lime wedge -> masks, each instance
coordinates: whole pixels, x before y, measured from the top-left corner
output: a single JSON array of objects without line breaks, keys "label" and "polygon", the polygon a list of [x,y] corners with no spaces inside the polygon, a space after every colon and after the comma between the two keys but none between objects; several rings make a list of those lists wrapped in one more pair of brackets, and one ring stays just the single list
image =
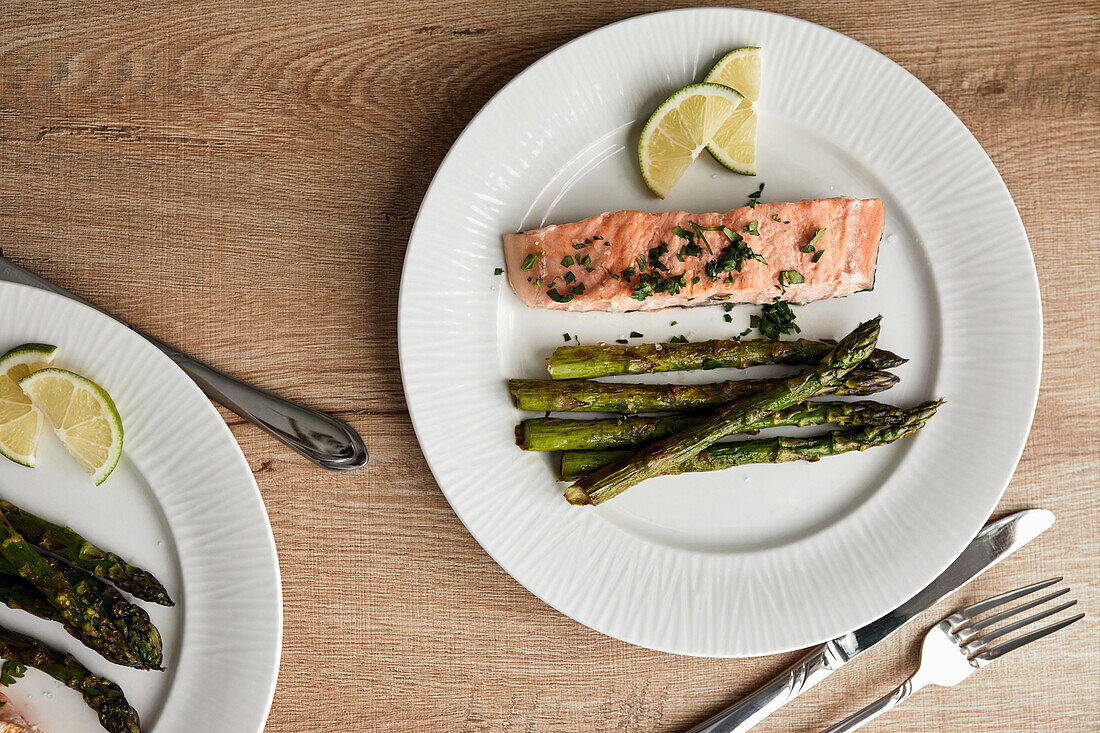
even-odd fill
[{"label": "lime wedge", "polygon": [[729,87],[716,84],[700,83],[684,87],[662,102],[646,123],[639,140],[639,161],[643,177],[648,187],[660,198],[664,198],[726,120],[742,102],[743,96]]},{"label": "lime wedge", "polygon": [[744,100],[739,109],[729,116],[715,133],[707,148],[713,157],[724,166],[735,172],[746,175],[756,175],[756,142],[757,114],[753,105],[759,98],[762,74],[762,58],[761,49],[757,47],[744,47],[730,52],[721,58],[706,76],[705,81],[730,87],[743,95]]},{"label": "lime wedge", "polygon": [[19,380],[33,372],[48,366],[53,360],[56,350],[55,346],[33,343],[29,343],[15,348],[0,356],[0,454],[22,465],[34,467],[37,448],[44,424],[43,414],[33,406],[31,401],[18,385]]},{"label": "lime wedge", "polygon": [[106,391],[92,381],[72,372],[56,368],[44,368],[20,379],[19,385],[36,407],[46,415],[59,438],[96,485],[101,484],[112,472],[122,454],[123,430],[120,417],[113,401]]}]

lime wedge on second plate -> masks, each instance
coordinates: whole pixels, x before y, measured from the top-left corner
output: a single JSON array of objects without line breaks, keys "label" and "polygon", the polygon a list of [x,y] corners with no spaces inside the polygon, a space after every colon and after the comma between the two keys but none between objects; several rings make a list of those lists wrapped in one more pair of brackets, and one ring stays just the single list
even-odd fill
[{"label": "lime wedge on second plate", "polygon": [[643,177],[648,187],[661,198],[665,197],[724,122],[742,102],[742,95],[730,87],[702,82],[684,87],[665,100],[650,117],[641,134],[639,142],[639,161]]},{"label": "lime wedge on second plate", "polygon": [[28,343],[10,350],[0,358],[0,454],[22,465],[34,467],[37,448],[44,424],[43,414],[34,407],[18,384],[19,380],[33,372],[48,366],[52,363],[56,350],[55,346],[33,343]]},{"label": "lime wedge on second plate", "polygon": [[707,148],[713,157],[730,170],[746,175],[756,175],[756,140],[757,116],[753,103],[759,99],[762,73],[762,56],[760,47],[744,47],[730,52],[721,58],[706,76],[705,81],[730,87],[743,95],[744,101],[738,109],[726,119],[714,135]]},{"label": "lime wedge on second plate", "polygon": [[121,419],[113,401],[106,391],[92,381],[70,371],[54,368],[45,368],[23,378],[18,384],[32,401],[49,419],[61,441],[98,486],[113,472],[121,454],[123,439]]}]

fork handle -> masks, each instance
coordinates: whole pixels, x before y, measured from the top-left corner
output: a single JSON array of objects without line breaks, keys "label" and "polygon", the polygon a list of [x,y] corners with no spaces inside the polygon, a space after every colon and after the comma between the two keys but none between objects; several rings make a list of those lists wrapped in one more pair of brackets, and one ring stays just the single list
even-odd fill
[{"label": "fork handle", "polygon": [[910,678],[896,689],[839,722],[828,728],[821,733],[842,733],[855,730],[895,707],[908,698],[922,686],[914,685],[914,678]]}]

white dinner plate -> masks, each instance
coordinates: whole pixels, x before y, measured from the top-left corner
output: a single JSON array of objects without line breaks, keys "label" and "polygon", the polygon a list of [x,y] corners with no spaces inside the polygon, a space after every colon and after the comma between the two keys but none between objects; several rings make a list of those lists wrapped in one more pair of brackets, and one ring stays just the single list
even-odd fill
[{"label": "white dinner plate", "polygon": [[[1025,231],[1005,185],[977,141],[943,102],[899,65],[850,38],[799,19],[761,12],[708,8],[644,15],[591,32],[544,57],[507,85],[474,118],[440,166],[415,222],[402,277],[399,327],[401,367],[409,410],[428,464],[457,514],[491,556],[529,590],[557,609],[594,629],[642,646],[694,655],[745,656],[798,648],[837,636],[887,612],[936,576],[960,552],[995,507],[1017,464],[1033,415],[1041,366],[1041,313],[1036,274]],[[884,199],[887,218],[874,291],[795,308],[804,337],[839,337],[871,315],[884,314],[881,345],[909,358],[897,371],[903,381],[879,398],[904,407],[942,395],[948,402],[920,435],[897,444],[808,464],[764,465],[647,481],[596,509],[566,504],[548,455],[522,452],[514,445],[513,426],[525,416],[512,407],[504,382],[507,377],[546,377],[545,359],[568,332],[586,344],[643,333],[646,341],[732,337],[746,327],[755,306],[738,306],[727,324],[719,307],[627,314],[544,312],[523,307],[494,269],[503,266],[501,234],[621,209],[723,211],[740,206],[762,181],[764,202],[846,195]],[[765,51],[757,178],[738,177],[701,155],[666,201],[648,193],[637,169],[635,147],[640,126],[664,97],[703,76],[724,51],[757,44]],[[660,381],[708,381],[735,374],[729,371],[654,375]]]},{"label": "white dinner plate", "polygon": [[[78,372],[103,386],[115,400],[124,428],[124,450],[115,471],[99,487],[93,485],[49,429],[40,444],[36,469],[29,469],[0,457],[0,496],[43,517],[70,526],[96,544],[153,573],[166,587],[176,604],[171,608],[138,601],[163,634],[166,672],[140,671],[111,664],[72,638],[58,625],[0,605],[0,624],[70,652],[89,669],[118,683],[139,713],[145,733],[250,732],[263,730],[277,677],[281,640],[281,593],[277,557],[269,522],[253,475],[230,431],[212,404],[172,361],[136,333],[92,308],[46,291],[0,282],[0,353],[27,341],[58,345],[54,365]],[[7,692],[17,709],[45,731],[101,732],[96,716],[77,693],[32,668]]]}]

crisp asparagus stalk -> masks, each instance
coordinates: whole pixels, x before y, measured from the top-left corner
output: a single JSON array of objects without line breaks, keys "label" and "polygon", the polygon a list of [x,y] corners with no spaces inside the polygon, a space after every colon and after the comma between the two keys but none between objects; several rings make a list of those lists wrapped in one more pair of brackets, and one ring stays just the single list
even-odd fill
[{"label": "crisp asparagus stalk", "polygon": [[[766,339],[748,340],[712,340],[700,342],[623,345],[600,344],[559,346],[547,360],[552,379],[596,378],[604,376],[721,368],[744,368],[768,364],[800,365],[814,363],[827,354],[833,345],[825,342],[803,339],[788,341],[773,341]],[[865,362],[874,369],[889,369],[905,363],[906,359],[886,350],[876,349]]]},{"label": "crisp asparagus stalk", "polygon": [[[911,435],[920,430],[936,411],[942,400],[923,404],[911,410],[903,411],[906,418],[896,423],[881,425],[869,425],[855,429],[831,431],[823,435],[804,438],[783,436],[712,445],[687,462],[672,467],[667,473],[673,474],[701,471],[712,471],[753,463],[777,463],[800,460],[816,461],[821,458],[888,444]],[[631,450],[570,450],[562,452],[559,475],[561,480],[570,481],[586,476],[630,455]]]},{"label": "crisp asparagus stalk", "polygon": [[[519,409],[540,412],[604,412],[628,414],[676,411],[697,411],[710,409],[752,395],[756,395],[785,382],[784,378],[742,380],[693,385],[618,383],[583,380],[553,380],[509,379],[508,387]],[[861,366],[832,384],[823,386],[814,396],[865,396],[889,389],[899,381],[898,377],[888,372],[868,369]]]},{"label": "crisp asparagus stalk", "polygon": [[[628,416],[617,418],[586,420],[543,418],[524,420],[516,428],[517,443],[523,450],[542,451],[588,450],[637,447],[676,433],[701,420],[700,415],[680,415],[653,417]],[[770,414],[758,422],[745,427],[744,432],[752,432],[775,427],[798,427],[827,424],[848,425],[869,425],[892,424],[904,418],[907,414],[904,410],[874,401],[853,402],[807,402]]]},{"label": "crisp asparagus stalk", "polygon": [[115,625],[85,599],[62,574],[53,568],[37,549],[22,538],[7,519],[6,515],[0,513],[0,554],[17,572],[20,577],[35,587],[55,607],[66,624],[79,632],[79,638],[107,659],[126,666],[143,667],[144,663]]},{"label": "crisp asparagus stalk", "polygon": [[[143,663],[137,668],[162,670],[162,641],[159,632],[152,623],[144,609],[128,602],[118,591],[92,576],[80,571],[71,571],[63,573],[74,589],[106,616],[125,637]],[[26,611],[40,618],[61,623],[69,633],[90,648],[96,649],[94,644],[83,638],[80,629],[68,623],[56,608],[34,587],[16,577],[0,575],[0,602],[12,608]],[[8,572],[10,566],[0,560],[0,571]]]},{"label": "crisp asparagus stalk", "polygon": [[121,589],[140,599],[168,606],[174,605],[166,590],[152,574],[128,563],[116,555],[99,548],[71,529],[49,522],[6,501],[0,501],[0,511],[18,532],[29,542],[59,556],[74,566],[113,583]]},{"label": "crisp asparagus stalk", "polygon": [[111,733],[140,733],[140,723],[138,713],[129,704],[120,688],[110,680],[94,675],[71,655],[52,648],[32,638],[0,627],[0,657],[13,662],[38,669],[80,693],[86,702],[98,715],[101,725]]},{"label": "crisp asparagus stalk", "polygon": [[601,503],[612,498],[635,484],[663,473],[694,458],[698,453],[727,435],[741,431],[770,413],[795,405],[820,392],[823,388],[840,380],[873,352],[879,333],[881,316],[859,325],[811,369],[787,378],[761,393],[740,399],[718,409],[710,416],[680,432],[649,445],[636,453],[591,475],[579,479],[566,490],[566,497],[572,504]]}]

